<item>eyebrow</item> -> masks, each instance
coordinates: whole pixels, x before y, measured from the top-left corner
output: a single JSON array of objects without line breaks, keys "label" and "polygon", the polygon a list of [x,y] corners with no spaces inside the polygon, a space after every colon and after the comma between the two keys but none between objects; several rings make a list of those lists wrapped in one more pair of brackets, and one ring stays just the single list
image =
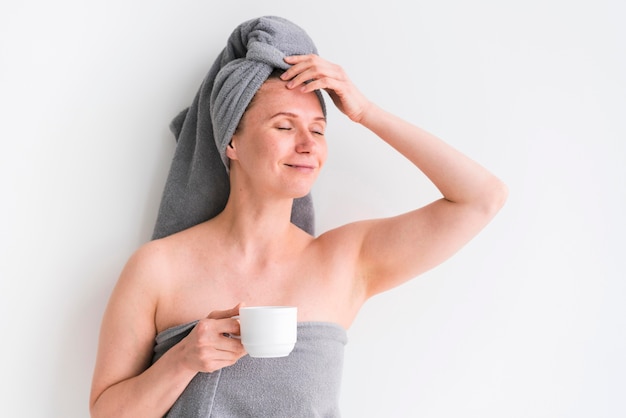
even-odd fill
[{"label": "eyebrow", "polygon": [[[284,112],[279,112],[270,117],[270,120],[280,116],[286,116],[292,118],[298,118],[300,117],[296,114],[291,112],[283,111]],[[319,116],[314,118],[315,119],[313,120],[326,122],[326,118],[322,116]]]}]

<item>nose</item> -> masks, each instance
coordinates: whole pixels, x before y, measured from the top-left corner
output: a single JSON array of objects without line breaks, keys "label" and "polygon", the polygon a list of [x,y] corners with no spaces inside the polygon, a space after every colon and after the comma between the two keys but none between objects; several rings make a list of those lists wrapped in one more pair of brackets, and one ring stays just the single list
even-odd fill
[{"label": "nose", "polygon": [[296,152],[303,153],[307,154],[313,152],[317,144],[316,140],[313,136],[314,134],[310,132],[306,131],[297,136],[296,145]]}]

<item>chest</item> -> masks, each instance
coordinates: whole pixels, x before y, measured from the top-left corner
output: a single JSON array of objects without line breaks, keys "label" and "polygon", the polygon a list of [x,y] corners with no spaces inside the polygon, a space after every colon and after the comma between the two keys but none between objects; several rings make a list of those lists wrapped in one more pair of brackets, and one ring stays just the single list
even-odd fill
[{"label": "chest", "polygon": [[168,291],[161,295],[157,312],[157,327],[162,330],[171,326],[206,317],[211,311],[229,309],[240,303],[250,306],[285,305],[298,307],[298,321],[317,321],[341,323],[345,324],[355,300],[353,273],[346,263],[335,262],[310,256],[303,256],[295,258],[247,264],[234,259],[214,257],[200,258],[192,262],[188,261],[174,270]]}]

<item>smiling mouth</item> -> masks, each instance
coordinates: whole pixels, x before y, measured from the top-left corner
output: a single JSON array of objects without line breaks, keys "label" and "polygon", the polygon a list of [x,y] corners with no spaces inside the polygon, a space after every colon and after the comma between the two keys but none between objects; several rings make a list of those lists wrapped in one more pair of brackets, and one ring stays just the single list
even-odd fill
[{"label": "smiling mouth", "polygon": [[284,164],[287,166],[293,168],[300,169],[304,169],[311,170],[315,169],[315,167],[310,165],[306,165],[288,164]]}]

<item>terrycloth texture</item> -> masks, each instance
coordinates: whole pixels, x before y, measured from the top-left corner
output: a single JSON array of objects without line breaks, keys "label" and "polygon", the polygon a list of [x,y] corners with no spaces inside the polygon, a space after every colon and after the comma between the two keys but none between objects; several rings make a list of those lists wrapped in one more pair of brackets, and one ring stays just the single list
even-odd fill
[{"label": "terrycloth texture", "polygon": [[[186,418],[204,417],[221,418],[266,417],[278,418],[339,417],[339,394],[343,364],[344,347],[347,342],[346,331],[337,324],[316,322],[298,323],[298,340],[291,354],[287,357],[262,359],[245,356],[233,365],[212,373],[198,373],[184,391],[166,416]],[[197,323],[193,322],[168,329],[157,336],[154,351],[153,362],[157,361],[163,354],[186,336]]]},{"label": "terrycloth texture", "polygon": [[[255,94],[274,69],[286,70],[291,66],[284,62],[284,56],[317,53],[316,47],[303,29],[282,17],[266,16],[244,22],[235,29],[204,80],[191,106],[180,113],[169,125],[177,140],[177,146],[163,194],[153,238],[160,238],[182,230],[214,217],[224,209],[229,194],[228,160],[225,151],[246,108]],[[311,197],[308,195],[300,199],[295,199],[292,211],[292,222],[310,234],[314,234],[314,215]],[[321,92],[317,92],[325,115],[325,107]]]}]

